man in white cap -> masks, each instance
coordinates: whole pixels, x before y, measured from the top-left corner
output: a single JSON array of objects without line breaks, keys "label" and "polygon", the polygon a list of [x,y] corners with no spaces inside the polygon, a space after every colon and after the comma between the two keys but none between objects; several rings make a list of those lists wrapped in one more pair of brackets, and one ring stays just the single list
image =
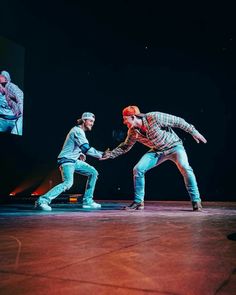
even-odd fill
[{"label": "man in white cap", "polygon": [[87,155],[97,158],[101,158],[103,156],[103,152],[99,151],[94,148],[90,146],[85,134],[86,131],[91,131],[95,121],[95,114],[88,112],[83,113],[81,118],[77,120],[77,125],[72,128],[67,135],[62,149],[58,157],[58,161],[59,168],[61,172],[63,182],[57,185],[50,190],[39,198],[35,203],[35,208],[41,210],[47,211],[51,211],[52,209],[49,205],[53,199],[55,199],[58,195],[67,190],[73,185],[73,179],[74,173],[78,173],[87,176],[88,178],[85,191],[83,197],[83,201],[82,208],[91,209],[98,209],[102,206],[93,200],[93,195],[97,179],[98,173],[96,169],[87,163],[85,161]]},{"label": "man in white cap", "polygon": [[4,132],[8,132],[13,134],[22,135],[23,115],[23,93],[18,86],[11,82],[10,74],[6,71],[2,71],[0,75],[0,131]]}]

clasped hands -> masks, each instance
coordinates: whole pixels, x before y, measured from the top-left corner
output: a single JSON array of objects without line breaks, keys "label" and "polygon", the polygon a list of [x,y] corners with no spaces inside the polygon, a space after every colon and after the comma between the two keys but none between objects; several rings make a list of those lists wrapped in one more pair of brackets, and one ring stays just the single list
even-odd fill
[{"label": "clasped hands", "polygon": [[102,156],[103,157],[98,160],[106,160],[110,158],[111,152],[109,148],[107,149],[106,149]]}]

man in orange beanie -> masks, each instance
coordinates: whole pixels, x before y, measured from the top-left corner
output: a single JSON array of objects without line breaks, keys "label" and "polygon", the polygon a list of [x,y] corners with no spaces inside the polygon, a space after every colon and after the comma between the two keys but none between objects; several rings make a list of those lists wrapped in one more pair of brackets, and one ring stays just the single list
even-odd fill
[{"label": "man in orange beanie", "polygon": [[137,106],[129,106],[123,109],[123,122],[128,128],[127,136],[124,142],[111,151],[107,151],[100,160],[113,159],[129,151],[137,141],[150,148],[150,150],[145,154],[142,157],[133,169],[134,183],[134,203],[124,208],[127,210],[140,210],[144,209],[145,172],[157,166],[167,160],[174,162],[182,175],[184,179],[185,185],[192,202],[193,211],[201,211],[202,207],[201,200],[195,176],[193,170],[189,165],[188,158],[181,139],[178,136],[173,130],[172,127],[181,129],[191,134],[198,144],[200,142],[207,143],[206,139],[196,130],[194,126],[188,123],[184,119],[169,114],[158,112],[151,112],[144,114],[142,114]]}]

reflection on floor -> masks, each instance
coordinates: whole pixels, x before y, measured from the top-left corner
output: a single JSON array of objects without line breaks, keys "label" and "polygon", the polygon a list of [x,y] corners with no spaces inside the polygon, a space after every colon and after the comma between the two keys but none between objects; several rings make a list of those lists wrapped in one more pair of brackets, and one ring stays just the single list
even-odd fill
[{"label": "reflection on floor", "polygon": [[0,294],[45,294],[120,294],[135,294],[204,295],[219,294],[236,295],[236,203],[204,203],[204,212],[192,212],[190,202],[146,202],[144,211],[128,212],[120,209],[128,203],[124,201],[102,201],[102,210],[84,210],[77,204],[54,204],[52,212],[35,211],[32,204],[0,204]]}]

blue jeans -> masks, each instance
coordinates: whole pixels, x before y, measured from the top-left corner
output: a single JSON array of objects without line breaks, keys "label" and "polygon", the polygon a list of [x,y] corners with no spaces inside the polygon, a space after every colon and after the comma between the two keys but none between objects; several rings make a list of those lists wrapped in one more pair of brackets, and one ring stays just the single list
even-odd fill
[{"label": "blue jeans", "polygon": [[187,190],[190,197],[191,201],[197,202],[201,201],[196,179],[193,170],[189,164],[187,155],[183,145],[178,145],[168,150],[161,152],[150,151],[144,155],[136,165],[133,170],[134,182],[134,202],[143,202],[145,193],[145,173],[149,170],[157,166],[167,160],[170,160],[174,162],[178,168],[184,179],[185,186]]},{"label": "blue jeans", "polygon": [[9,120],[1,118],[0,119],[0,131],[2,132],[6,132],[11,133],[12,129],[16,126],[15,125],[16,120]]},{"label": "blue jeans", "polygon": [[65,191],[70,189],[73,184],[74,174],[74,173],[78,173],[87,176],[88,178],[84,195],[83,196],[83,202],[89,203],[93,201],[93,195],[98,175],[98,173],[96,169],[90,165],[82,161],[78,160],[74,163],[66,163],[61,165],[60,168],[63,182],[57,185],[43,195],[38,199],[38,203],[49,203],[60,194]]}]

